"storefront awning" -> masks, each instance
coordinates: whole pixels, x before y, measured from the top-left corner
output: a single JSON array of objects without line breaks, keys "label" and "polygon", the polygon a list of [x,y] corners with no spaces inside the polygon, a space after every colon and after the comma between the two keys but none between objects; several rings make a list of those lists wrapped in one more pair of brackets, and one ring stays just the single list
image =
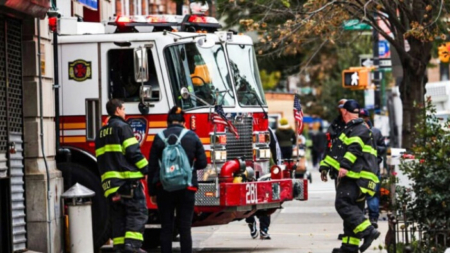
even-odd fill
[{"label": "storefront awning", "polygon": [[46,14],[50,7],[50,1],[48,0],[0,0],[0,6],[5,6],[12,9],[19,11],[31,16],[40,18],[44,18]]}]

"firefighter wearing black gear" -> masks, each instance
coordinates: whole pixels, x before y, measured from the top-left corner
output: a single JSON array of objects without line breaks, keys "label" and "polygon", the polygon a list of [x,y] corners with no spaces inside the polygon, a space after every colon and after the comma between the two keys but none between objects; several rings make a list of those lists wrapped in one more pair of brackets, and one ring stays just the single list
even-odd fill
[{"label": "firefighter wearing black gear", "polygon": [[145,197],[140,180],[147,174],[147,170],[148,161],[141,153],[139,144],[131,128],[125,121],[125,109],[121,101],[116,99],[111,99],[107,104],[107,110],[110,117],[107,124],[101,128],[97,134],[96,141],[96,154],[98,166],[101,176],[101,181],[105,197],[108,198],[110,205],[110,215],[112,227],[112,236],[115,252],[146,252],[140,249],[143,241],[143,234],[148,216]]},{"label": "firefighter wearing black gear", "polygon": [[[346,124],[343,130],[332,146],[328,155],[324,158],[323,162],[332,169],[338,172],[335,207],[344,222],[344,235],[342,239],[342,244],[340,249],[334,249],[333,253],[343,252],[348,253],[357,253],[359,248],[363,253],[380,234],[371,224],[369,220],[365,218],[363,210],[366,195],[374,196],[376,184],[379,182],[376,172],[378,167],[376,145],[370,130],[364,123],[363,119],[358,118],[359,106],[357,102],[353,100],[348,100],[343,107],[346,111],[343,114],[343,118]],[[359,247],[362,238],[364,241],[360,248]]]},{"label": "firefighter wearing black gear", "polygon": [[[344,128],[346,124],[343,119],[342,116],[342,110],[343,104],[348,100],[346,99],[341,99],[338,103],[339,116],[335,118],[328,128],[326,133],[327,141],[327,148],[325,152],[323,157],[325,157],[330,154],[330,149],[334,141],[337,140],[340,134]],[[322,176],[322,181],[327,181],[324,177],[326,178],[326,174],[329,173],[331,179],[336,179],[337,177],[337,172],[334,170],[330,170],[330,168],[327,164],[322,161],[320,164],[319,172],[321,172]]]}]

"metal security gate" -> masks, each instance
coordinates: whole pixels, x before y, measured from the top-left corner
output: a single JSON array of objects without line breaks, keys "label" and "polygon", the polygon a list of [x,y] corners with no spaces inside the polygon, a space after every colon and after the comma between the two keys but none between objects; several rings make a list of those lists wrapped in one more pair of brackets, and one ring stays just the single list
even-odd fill
[{"label": "metal security gate", "polygon": [[23,122],[22,77],[22,26],[21,21],[0,15],[0,253],[21,251],[26,249],[26,228],[25,205],[24,176],[23,141]]}]

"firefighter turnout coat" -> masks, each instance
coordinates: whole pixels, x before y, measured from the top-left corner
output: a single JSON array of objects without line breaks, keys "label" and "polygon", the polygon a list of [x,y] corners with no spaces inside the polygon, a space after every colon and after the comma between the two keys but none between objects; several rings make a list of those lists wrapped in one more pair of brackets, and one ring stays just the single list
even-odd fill
[{"label": "firefighter turnout coat", "polygon": [[374,196],[376,184],[379,180],[376,174],[378,170],[377,155],[376,144],[371,131],[365,124],[363,119],[359,118],[347,123],[333,143],[329,152],[321,162],[321,167],[327,167],[338,172],[342,168],[348,170],[346,177],[356,180],[357,184],[360,188],[362,192]]},{"label": "firefighter turnout coat", "polygon": [[97,162],[101,177],[102,186],[106,197],[118,191],[119,188],[127,182],[136,181],[143,178],[148,170],[148,161],[141,153],[139,144],[130,126],[121,118],[117,116],[112,116],[109,120],[107,125],[103,126],[98,133],[95,141]]}]

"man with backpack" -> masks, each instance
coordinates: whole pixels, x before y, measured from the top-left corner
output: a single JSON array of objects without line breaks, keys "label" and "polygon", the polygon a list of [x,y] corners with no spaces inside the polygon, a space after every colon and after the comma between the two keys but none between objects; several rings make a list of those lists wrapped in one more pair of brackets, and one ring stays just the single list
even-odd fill
[{"label": "man with backpack", "polygon": [[[179,107],[175,106],[169,111],[167,119],[168,126],[167,129],[156,135],[150,152],[149,161],[149,172],[148,181],[149,193],[153,202],[157,204],[161,222],[161,253],[172,253],[173,226],[175,221],[180,234],[180,244],[182,253],[192,253],[192,245],[191,228],[194,211],[195,195],[198,187],[197,174],[196,170],[203,169],[207,166],[207,160],[203,145],[197,135],[193,132],[184,128],[185,123],[184,112]],[[176,219],[173,215],[176,210]]]}]

